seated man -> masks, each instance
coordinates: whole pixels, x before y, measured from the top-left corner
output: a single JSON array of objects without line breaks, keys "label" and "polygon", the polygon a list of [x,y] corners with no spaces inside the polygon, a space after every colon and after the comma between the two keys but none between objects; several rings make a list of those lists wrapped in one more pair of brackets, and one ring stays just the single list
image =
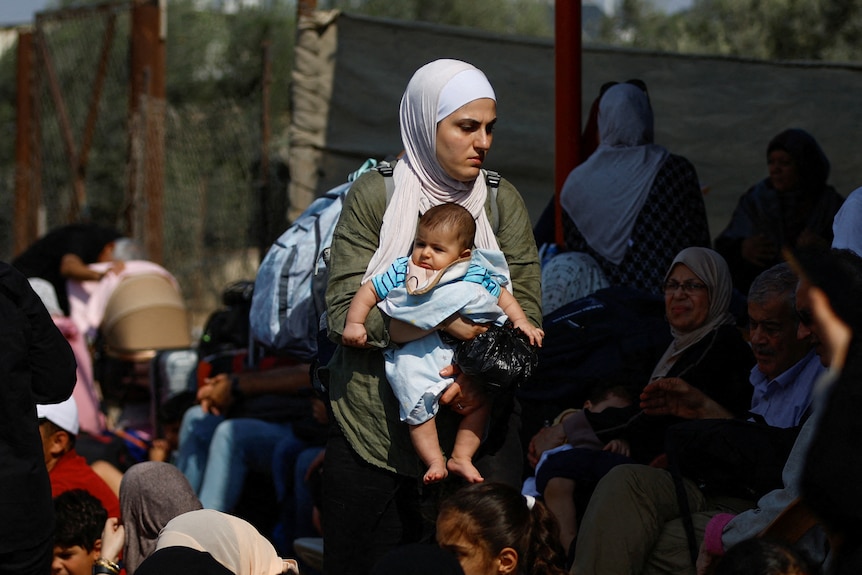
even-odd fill
[{"label": "seated man", "polygon": [[98,498],[111,517],[120,517],[120,508],[118,498],[105,481],[94,472],[83,457],[76,452],[74,447],[79,428],[78,411],[73,397],[61,403],[48,405],[37,405],[37,414],[45,461],[49,474],[53,497],[74,489],[83,489]]},{"label": "seated man", "polygon": [[[587,508],[577,539],[573,573],[694,573],[673,478],[667,470],[641,465],[624,465],[613,469],[598,485]],[[758,374],[752,380],[756,386],[752,412],[761,414],[771,426],[789,417],[791,426],[797,425],[810,404],[812,387],[823,371],[808,366],[810,346],[819,341],[814,327],[797,321],[795,310],[808,306],[800,291],[795,298],[788,296],[787,286],[797,284],[780,264],[759,275],[752,286],[749,309],[752,325],[752,343],[758,363],[757,369],[768,384],[764,395],[757,390]],[[724,511],[740,514],[725,524],[714,523],[710,526],[725,547],[757,534],[799,495],[799,478],[807,449],[815,427],[815,418],[808,418],[801,429],[782,473],[784,488],[775,490],[760,498],[753,509],[743,510],[751,504],[737,500],[716,500],[707,498],[692,481],[684,480],[697,539],[702,540],[711,518]],[[656,413],[675,413],[681,409],[695,410],[704,417],[729,417],[703,396],[686,389],[664,386],[653,390],[642,403],[645,411]],[[806,550],[813,559],[822,561],[826,552],[825,539],[820,531],[806,535]],[[793,353],[781,352],[793,343],[789,340],[792,333],[807,344]],[[799,401],[787,401],[796,385],[808,391]],[[775,398],[787,413],[776,413],[759,402],[771,402]],[[796,374],[785,381],[784,373]],[[820,361],[825,363],[828,358],[821,353]],[[773,285],[773,289],[762,289],[762,285]],[[797,325],[795,333],[787,324]],[[776,281],[764,281],[771,275]]]},{"label": "seated man", "polygon": [[62,493],[54,498],[55,521],[54,536],[54,556],[51,571],[52,575],[91,575],[94,564],[100,555],[102,532],[108,517],[107,512],[98,499],[84,490],[77,489]]},{"label": "seated man", "polygon": [[199,404],[186,411],[181,424],[176,465],[183,472],[205,508],[231,513],[239,502],[248,471],[271,473],[273,454],[277,443],[292,442],[299,450],[305,447],[305,441],[297,435],[296,422],[312,418],[311,383],[307,363],[274,367],[260,371],[248,371],[232,374],[222,373],[206,379],[198,391]]},{"label": "seated man", "polygon": [[757,362],[751,373],[750,380],[754,387],[751,412],[755,420],[764,421],[769,425],[783,428],[800,426],[810,413],[813,384],[825,370],[813,347],[811,338],[797,338],[798,322],[795,293],[798,281],[797,277],[786,263],[781,263],[763,272],[752,283],[748,298],[749,331],[751,346]]}]

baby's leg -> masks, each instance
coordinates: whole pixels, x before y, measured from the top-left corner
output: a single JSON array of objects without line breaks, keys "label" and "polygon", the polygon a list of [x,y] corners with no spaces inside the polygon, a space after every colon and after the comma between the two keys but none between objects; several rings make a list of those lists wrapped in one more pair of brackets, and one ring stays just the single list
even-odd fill
[{"label": "baby's leg", "polygon": [[478,483],[484,481],[484,479],[474,465],[472,461],[473,456],[478,449],[485,431],[490,410],[487,406],[462,417],[456,436],[455,443],[451,457],[447,464],[449,471],[458,474],[471,483]]},{"label": "baby's leg", "polygon": [[448,474],[444,458],[439,443],[434,417],[425,422],[417,425],[410,425],[409,430],[412,443],[422,461],[428,468],[423,478],[425,484],[435,483],[444,479]]}]

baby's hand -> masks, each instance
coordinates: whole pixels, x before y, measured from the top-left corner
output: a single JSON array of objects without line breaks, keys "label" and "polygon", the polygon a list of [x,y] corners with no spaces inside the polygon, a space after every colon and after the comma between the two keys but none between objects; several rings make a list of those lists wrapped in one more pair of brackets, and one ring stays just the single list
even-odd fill
[{"label": "baby's hand", "polygon": [[367,333],[364,325],[360,323],[348,323],[345,326],[342,336],[342,341],[343,345],[357,347],[364,347],[367,341]]},{"label": "baby's hand", "polygon": [[529,321],[526,320],[513,324],[526,335],[527,335],[531,344],[540,347],[542,347],[544,332],[543,330],[534,326]]}]

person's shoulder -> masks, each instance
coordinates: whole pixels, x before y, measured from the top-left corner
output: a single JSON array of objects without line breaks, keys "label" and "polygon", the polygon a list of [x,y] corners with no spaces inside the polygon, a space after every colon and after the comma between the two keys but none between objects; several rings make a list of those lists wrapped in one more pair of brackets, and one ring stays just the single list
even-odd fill
[{"label": "person's shoulder", "polygon": [[348,196],[352,196],[367,201],[380,200],[385,201],[386,197],[386,187],[383,175],[376,169],[372,169],[363,173],[351,184]]}]

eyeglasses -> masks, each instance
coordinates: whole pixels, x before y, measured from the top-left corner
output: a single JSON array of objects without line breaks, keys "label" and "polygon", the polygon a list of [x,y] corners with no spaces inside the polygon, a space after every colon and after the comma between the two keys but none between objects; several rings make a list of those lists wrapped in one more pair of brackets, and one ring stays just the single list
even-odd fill
[{"label": "eyeglasses", "polygon": [[708,288],[705,284],[691,280],[686,281],[681,283],[675,280],[668,280],[663,285],[663,291],[667,294],[674,293],[681,288],[685,294],[689,295],[704,290]]},{"label": "eyeglasses", "polygon": [[800,323],[807,327],[811,326],[813,322],[813,318],[811,310],[806,308],[797,309],[798,319]]}]

